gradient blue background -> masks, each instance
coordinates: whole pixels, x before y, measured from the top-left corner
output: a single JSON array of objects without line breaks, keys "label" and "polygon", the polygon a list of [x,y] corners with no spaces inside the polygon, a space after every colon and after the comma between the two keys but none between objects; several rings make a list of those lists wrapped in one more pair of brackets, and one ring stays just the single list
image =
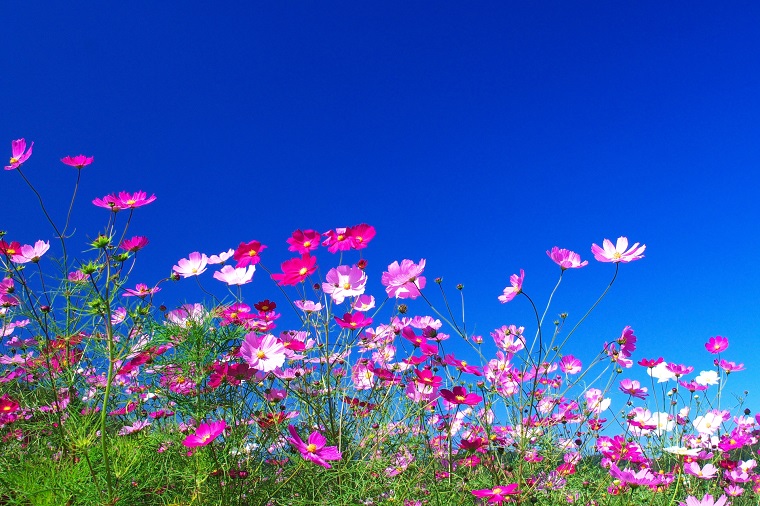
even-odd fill
[{"label": "gradient blue background", "polygon": [[[525,289],[538,304],[545,301],[560,271],[544,254],[554,245],[578,251],[590,266],[567,273],[548,318],[567,310],[573,323],[604,289],[615,268],[593,261],[589,245],[623,235],[647,245],[646,259],[622,267],[615,287],[565,350],[585,359],[631,324],[640,340],[635,359],[660,356],[707,370],[712,360],[702,346],[711,335],[726,335],[732,343],[724,357],[748,364],[748,371],[732,375],[725,392],[751,391],[748,407],[760,410],[757,392],[758,257],[760,98],[760,5],[756,2],[386,2],[258,2],[212,7],[206,2],[100,2],[3,4],[0,37],[3,59],[0,135],[10,156],[10,140],[23,137],[36,144],[24,171],[39,187],[53,215],[63,219],[77,171],[58,163],[60,157],[82,153],[96,158],[85,170],[74,218],[80,248],[104,226],[108,213],[88,202],[119,190],[155,192],[159,200],[137,211],[129,233],[150,237],[132,280],[153,284],[193,250],[213,254],[254,238],[269,246],[263,262],[272,269],[291,256],[284,241],[295,228],[327,229],[367,222],[379,231],[367,252],[372,294],[381,295],[380,272],[394,260],[426,258],[430,296],[436,301],[432,279],[441,275],[452,297],[455,283],[465,284],[468,330],[484,335],[504,323],[536,327],[525,299],[501,306],[496,299],[513,273],[526,269]],[[53,238],[32,195],[17,173],[0,173],[3,202],[0,227],[21,243]],[[159,292],[156,300],[170,305],[201,299],[193,280],[184,280]],[[249,301],[276,294],[262,270],[243,291]],[[224,292],[208,271],[201,279],[205,286]],[[322,259],[323,271],[338,259]]]}]

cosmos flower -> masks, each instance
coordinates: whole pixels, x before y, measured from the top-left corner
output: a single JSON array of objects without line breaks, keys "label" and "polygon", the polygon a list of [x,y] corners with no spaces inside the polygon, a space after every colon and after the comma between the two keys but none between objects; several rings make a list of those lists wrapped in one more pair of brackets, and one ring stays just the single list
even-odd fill
[{"label": "cosmos flower", "polygon": [[386,292],[389,297],[416,299],[420,294],[420,290],[424,288],[426,284],[426,278],[421,275],[425,267],[426,260],[422,258],[418,264],[414,264],[411,260],[405,259],[400,264],[396,261],[389,265],[387,271],[382,274],[381,282],[386,288]]},{"label": "cosmos flower", "polygon": [[694,496],[688,496],[685,502],[679,502],[679,506],[728,506],[727,499],[728,499],[726,495],[721,495],[717,501],[709,494],[705,494],[701,500],[698,499]]},{"label": "cosmos flower", "polygon": [[255,271],[255,265],[250,265],[246,268],[236,268],[230,265],[224,265],[221,270],[213,274],[214,279],[220,280],[230,285],[242,285],[251,282]]},{"label": "cosmos flower", "polygon": [[332,467],[327,461],[332,460],[340,460],[343,456],[336,446],[326,447],[326,438],[318,432],[312,432],[309,436],[306,443],[300,437],[296,429],[293,425],[289,425],[288,430],[292,437],[285,438],[294,448],[300,452],[301,456],[305,459],[315,463],[328,469]]},{"label": "cosmos flower", "polygon": [[183,440],[182,444],[187,447],[193,447],[206,446],[219,436],[225,430],[227,426],[224,420],[207,423],[203,423],[199,425],[194,434],[189,435]]},{"label": "cosmos flower", "polygon": [[717,354],[722,352],[727,349],[729,344],[727,338],[720,336],[714,336],[716,337],[711,337],[705,345],[706,350],[713,354]]},{"label": "cosmos flower", "polygon": [[15,263],[20,264],[31,262],[35,263],[39,262],[41,256],[48,251],[50,246],[49,242],[43,242],[42,240],[38,240],[33,246],[29,245],[25,245],[21,246],[20,252],[11,256],[11,261]]},{"label": "cosmos flower", "polygon": [[524,270],[521,268],[519,276],[516,274],[511,275],[510,280],[511,285],[503,289],[503,294],[497,298],[502,303],[506,303],[514,299],[514,297],[522,292],[522,286],[524,279]]},{"label": "cosmos flower", "polygon": [[197,276],[205,272],[207,264],[207,256],[198,252],[192,252],[187,259],[182,259],[178,261],[178,264],[173,267],[173,271],[177,274],[183,277]]},{"label": "cosmos flower", "polygon": [[545,253],[558,265],[561,267],[562,271],[571,268],[580,268],[587,265],[588,261],[580,261],[580,255],[567,249],[561,249],[555,246],[552,250]]},{"label": "cosmos flower", "polygon": [[247,362],[249,366],[257,370],[265,372],[270,372],[283,365],[286,357],[285,347],[280,340],[271,334],[267,334],[263,336],[259,336],[254,332],[245,335],[245,337],[240,349],[239,355]]},{"label": "cosmos flower", "polygon": [[12,141],[12,154],[10,158],[9,165],[5,166],[5,170],[14,170],[21,166],[32,154],[33,142],[31,144],[28,150],[26,150],[26,142],[24,138],[23,138]]},{"label": "cosmos flower", "polygon": [[639,247],[639,243],[635,243],[631,248],[626,251],[628,247],[628,239],[625,237],[619,237],[614,247],[609,239],[604,239],[603,244],[603,248],[593,243],[591,250],[596,260],[603,262],[608,262],[617,263],[621,262],[626,263],[643,258],[643,253],[646,247],[645,244]]},{"label": "cosmos flower", "polygon": [[94,160],[94,157],[88,157],[82,154],[74,156],[67,156],[61,159],[61,162],[67,165],[80,169],[91,164]]}]

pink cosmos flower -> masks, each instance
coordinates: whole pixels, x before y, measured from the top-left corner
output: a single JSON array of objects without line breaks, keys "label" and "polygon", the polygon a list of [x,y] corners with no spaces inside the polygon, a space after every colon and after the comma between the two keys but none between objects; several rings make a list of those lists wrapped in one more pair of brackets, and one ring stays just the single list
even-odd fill
[{"label": "pink cosmos flower", "polygon": [[519,493],[518,484],[512,484],[505,486],[497,486],[490,489],[480,489],[472,490],[471,493],[477,497],[482,498],[487,498],[489,503],[501,503],[511,499],[507,496],[515,495]]},{"label": "pink cosmos flower", "polygon": [[647,388],[641,386],[639,381],[626,378],[620,382],[619,388],[621,392],[625,393],[633,397],[641,399],[645,399],[647,396]]},{"label": "pink cosmos flower", "polygon": [[118,204],[122,210],[137,208],[151,203],[156,200],[155,194],[147,198],[147,192],[138,191],[133,194],[123,191],[118,193]]},{"label": "pink cosmos flower", "polygon": [[610,240],[604,239],[603,244],[603,248],[593,243],[591,250],[596,260],[602,262],[609,262],[616,263],[621,262],[626,263],[643,258],[642,254],[646,248],[646,244],[639,247],[639,243],[635,243],[631,248],[626,251],[628,247],[628,238],[620,236],[617,240],[615,247]]},{"label": "pink cosmos flower", "polygon": [[308,438],[308,443],[303,441],[298,434],[297,430],[293,425],[289,425],[288,430],[291,435],[287,440],[294,448],[298,450],[303,458],[324,467],[328,469],[332,467],[327,461],[330,460],[340,460],[343,456],[336,446],[325,447],[327,441],[325,437],[316,431],[311,433]]},{"label": "pink cosmos flower", "polygon": [[96,206],[108,209],[115,213],[123,209],[120,207],[119,200],[115,195],[111,194],[112,195],[107,195],[102,198],[96,198],[91,202]]},{"label": "pink cosmos flower", "polygon": [[281,285],[287,285],[294,286],[304,281],[312,274],[316,271],[316,257],[313,257],[308,254],[304,254],[299,258],[294,258],[286,261],[281,264],[282,274],[276,273],[271,275],[272,279],[276,281]]},{"label": "pink cosmos flower", "polygon": [[335,228],[337,229],[328,231],[322,234],[325,238],[322,243],[322,245],[328,247],[328,251],[331,253],[335,253],[338,251],[347,251],[351,249],[352,245],[352,241],[347,228]]},{"label": "pink cosmos flower", "polygon": [[333,317],[338,325],[343,328],[348,328],[352,330],[357,330],[371,325],[372,319],[360,312],[355,313],[345,313],[343,318]]},{"label": "pink cosmos flower", "polygon": [[255,240],[247,243],[240,242],[240,244],[234,253],[233,257],[237,262],[236,268],[246,267],[251,264],[257,264],[260,260],[260,253],[268,247]]},{"label": "pink cosmos flower", "polygon": [[453,404],[465,404],[471,406],[478,404],[483,398],[473,393],[468,393],[464,386],[456,386],[451,390],[445,389],[441,389],[440,394],[445,400]]},{"label": "pink cosmos flower", "polygon": [[579,373],[582,369],[582,365],[581,361],[572,355],[566,355],[560,360],[559,367],[562,372],[573,375]]},{"label": "pink cosmos flower", "polygon": [[366,248],[371,239],[376,235],[375,227],[365,224],[361,224],[349,228],[347,233],[348,233],[352,248],[357,250]]},{"label": "pink cosmos flower", "polygon": [[286,355],[285,347],[280,340],[271,334],[267,334],[263,336],[258,336],[254,331],[245,336],[239,352],[240,356],[247,362],[249,366],[257,370],[265,372],[270,372],[283,365],[285,361]]},{"label": "pink cosmos flower", "polygon": [[722,352],[727,349],[729,344],[727,338],[720,336],[714,336],[716,337],[711,337],[705,345],[706,350],[713,354],[717,354]]},{"label": "pink cosmos flower", "polygon": [[299,300],[294,302],[294,305],[301,310],[308,313],[320,311],[322,307],[321,303],[317,302],[318,303],[308,300]]},{"label": "pink cosmos flower", "polygon": [[524,278],[524,270],[521,268],[519,276],[516,274],[511,275],[510,280],[511,286],[505,288],[502,295],[497,298],[502,303],[506,303],[514,299],[514,297],[522,292],[522,286]]},{"label": "pink cosmos flower", "polygon": [[122,295],[126,297],[136,297],[143,298],[154,294],[161,289],[158,287],[149,288],[146,284],[138,283],[134,289],[129,288],[125,289],[125,291]]},{"label": "pink cosmos flower", "polygon": [[61,159],[61,162],[67,165],[80,169],[90,164],[94,161],[94,157],[88,157],[82,154],[75,156],[67,156]]},{"label": "pink cosmos flower", "polygon": [[571,268],[580,268],[587,265],[589,261],[583,261],[581,262],[579,254],[566,249],[561,249],[555,246],[552,250],[545,253],[557,264],[560,266],[562,271]]},{"label": "pink cosmos flower", "polygon": [[318,248],[320,243],[321,234],[315,231],[310,229],[304,231],[298,230],[294,231],[291,237],[286,240],[289,245],[288,251],[293,251],[303,255]]},{"label": "pink cosmos flower", "polygon": [[728,499],[726,495],[721,495],[717,501],[709,494],[705,494],[701,500],[698,499],[694,496],[688,496],[685,502],[679,502],[679,506],[728,506],[727,499]]},{"label": "pink cosmos flower", "polygon": [[189,435],[183,440],[182,444],[187,447],[194,448],[192,447],[206,446],[219,436],[227,427],[225,419],[209,423],[203,423],[199,425],[194,434]]},{"label": "pink cosmos flower", "polygon": [[728,361],[724,359],[719,360],[721,361],[715,360],[714,364],[720,367],[728,374],[732,372],[736,372],[744,370],[745,368],[743,363],[738,364],[732,361]]},{"label": "pink cosmos flower", "polygon": [[235,250],[230,248],[227,252],[222,252],[218,255],[212,255],[208,257],[208,264],[213,265],[222,264],[228,260],[228,259],[233,257]]},{"label": "pink cosmos flower", "polygon": [[386,292],[389,297],[414,299],[421,295],[420,290],[424,288],[426,283],[426,278],[419,275],[424,271],[426,260],[422,258],[418,264],[414,264],[411,260],[405,259],[400,264],[396,261],[389,265],[387,271],[382,274],[381,282],[386,288]]},{"label": "pink cosmos flower", "polygon": [[178,265],[173,266],[173,271],[177,274],[185,278],[202,274],[206,270],[207,262],[207,256],[198,252],[194,252],[190,254],[188,259],[182,259],[178,261]]},{"label": "pink cosmos flower", "polygon": [[50,248],[49,242],[43,242],[42,240],[38,240],[34,246],[28,245],[22,245],[20,252],[11,256],[11,261],[20,264],[31,262],[35,263],[39,262],[40,258]]},{"label": "pink cosmos flower", "polygon": [[325,281],[322,285],[323,291],[331,296],[334,302],[341,304],[346,298],[360,295],[364,293],[367,280],[367,274],[357,267],[342,265],[330,270],[325,277]]},{"label": "pink cosmos flower", "polygon": [[24,138],[12,141],[12,154],[10,158],[9,165],[5,166],[5,170],[14,170],[21,166],[32,154],[33,142],[31,144],[28,150],[26,150],[26,142]]},{"label": "pink cosmos flower", "polygon": [[242,285],[251,282],[255,271],[255,265],[250,265],[246,268],[235,268],[230,265],[225,265],[221,270],[213,274],[214,279],[216,279],[226,283],[229,285]]},{"label": "pink cosmos flower", "polygon": [[682,376],[690,373],[694,370],[694,366],[686,366],[681,364],[669,363],[666,367],[667,371],[672,373],[678,378]]},{"label": "pink cosmos flower", "polygon": [[650,470],[645,468],[637,472],[628,469],[620,470],[614,463],[610,464],[609,472],[612,477],[633,486],[656,486],[662,484],[662,479],[660,476],[656,475]]},{"label": "pink cosmos flower", "polygon": [[120,248],[128,252],[136,252],[144,248],[149,242],[147,237],[141,236],[136,236],[129,239],[125,240],[121,243]]}]

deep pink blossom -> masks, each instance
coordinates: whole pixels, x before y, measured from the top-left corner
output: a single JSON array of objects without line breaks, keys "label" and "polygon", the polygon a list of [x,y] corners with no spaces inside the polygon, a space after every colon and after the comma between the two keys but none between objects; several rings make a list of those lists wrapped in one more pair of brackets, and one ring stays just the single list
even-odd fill
[{"label": "deep pink blossom", "polygon": [[483,398],[473,393],[468,393],[465,387],[461,386],[455,386],[452,390],[444,389],[440,391],[441,396],[447,401],[453,404],[465,404],[470,406],[474,406],[483,400]]},{"label": "deep pink blossom", "polygon": [[711,337],[705,345],[705,347],[710,353],[715,354],[721,353],[727,349],[729,344],[727,338],[720,336],[714,336],[716,337]]},{"label": "deep pink blossom", "polygon": [[15,263],[20,264],[31,262],[35,263],[39,262],[41,256],[48,251],[50,246],[49,242],[44,242],[41,240],[37,240],[34,246],[28,245],[23,245],[20,250],[20,252],[11,256],[11,261]]},{"label": "deep pink blossom", "polygon": [[322,245],[328,247],[328,251],[331,253],[335,253],[338,251],[349,251],[352,247],[352,241],[347,228],[336,228],[338,229],[328,231],[322,234],[325,238],[322,243]]},{"label": "deep pink blossom", "polygon": [[336,446],[326,447],[327,440],[323,435],[316,431],[311,433],[305,443],[300,437],[296,429],[293,425],[289,425],[288,430],[292,437],[285,438],[294,448],[300,452],[301,456],[305,459],[315,463],[328,469],[332,467],[327,461],[336,460],[340,460],[343,456]]},{"label": "deep pink blossom", "polygon": [[478,376],[482,376],[482,372],[480,367],[468,364],[465,360],[457,359],[453,354],[449,354],[445,356],[444,361],[445,364],[454,367],[461,372],[472,374]]},{"label": "deep pink blossom", "polygon": [[620,391],[634,397],[641,399],[645,399],[647,396],[647,388],[641,386],[639,381],[626,378],[621,381],[619,387]]},{"label": "deep pink blossom", "polygon": [[503,294],[498,297],[498,300],[502,303],[506,303],[514,299],[514,297],[522,292],[522,286],[524,279],[524,270],[521,268],[519,276],[516,274],[511,275],[510,280],[511,287],[510,285],[503,290]]},{"label": "deep pink blossom", "polygon": [[512,484],[505,486],[497,486],[490,489],[480,489],[472,490],[471,493],[477,497],[487,499],[489,503],[495,503],[499,504],[511,499],[507,496],[517,495],[519,493],[518,484]]},{"label": "deep pink blossom", "polygon": [[24,138],[23,138],[12,141],[12,154],[10,158],[9,165],[5,166],[5,170],[14,170],[21,166],[32,154],[33,142],[30,145],[28,150],[26,150],[26,142]]},{"label": "deep pink blossom", "polygon": [[389,265],[387,271],[382,274],[381,282],[386,288],[386,292],[389,297],[414,299],[421,295],[420,290],[424,288],[426,284],[426,278],[421,275],[425,267],[426,260],[422,258],[418,264],[414,264],[411,260],[405,259],[400,264],[396,261]]},{"label": "deep pink blossom", "polygon": [[649,469],[645,468],[637,472],[628,469],[620,470],[614,463],[610,463],[609,474],[614,478],[615,478],[632,486],[657,486],[663,483],[661,476],[655,474]]},{"label": "deep pink blossom", "polygon": [[132,194],[123,191],[118,194],[119,203],[118,204],[122,210],[137,208],[151,203],[156,200],[156,196],[152,194],[149,198],[146,192],[138,191]]},{"label": "deep pink blossom", "polygon": [[161,290],[158,286],[151,288],[146,285],[142,283],[138,283],[134,289],[129,288],[125,289],[125,291],[122,295],[126,297],[133,297],[131,296],[142,298],[152,295]]},{"label": "deep pink blossom", "polygon": [[661,357],[660,357],[656,359],[642,359],[637,362],[640,365],[644,367],[650,368],[654,368],[665,360]]},{"label": "deep pink blossom", "polygon": [[88,157],[82,154],[74,156],[67,156],[61,159],[61,162],[67,165],[80,169],[91,164],[94,160],[94,157]]},{"label": "deep pink blossom", "polygon": [[371,325],[372,319],[359,312],[356,313],[345,313],[343,318],[334,317],[336,323],[343,328],[348,328],[352,330],[357,330]]},{"label": "deep pink blossom", "polygon": [[571,268],[580,268],[587,265],[588,261],[580,261],[580,255],[572,251],[565,249],[561,249],[555,246],[552,250],[545,253],[558,265],[560,266],[562,271]]},{"label": "deep pink blossom", "polygon": [[141,236],[136,236],[125,240],[121,243],[120,248],[128,252],[136,252],[144,248],[149,242],[147,237]]},{"label": "deep pink blossom", "polygon": [[672,373],[677,377],[679,377],[690,373],[694,370],[694,366],[686,366],[681,364],[669,363],[666,367],[667,370]]},{"label": "deep pink blossom", "polygon": [[560,360],[559,367],[561,371],[567,374],[578,374],[582,369],[582,365],[581,361],[572,355],[566,355]]},{"label": "deep pink blossom", "polygon": [[247,243],[241,242],[240,244],[234,253],[233,257],[237,262],[236,268],[246,267],[251,264],[257,264],[260,260],[260,253],[268,247],[255,240]]},{"label": "deep pink blossom", "polygon": [[642,254],[645,250],[646,244],[639,247],[639,243],[635,243],[631,248],[626,251],[628,247],[628,239],[625,237],[619,237],[615,246],[609,239],[604,239],[603,244],[603,248],[593,243],[591,250],[596,260],[603,262],[609,262],[616,263],[621,262],[626,263],[643,258]]},{"label": "deep pink blossom", "polygon": [[291,237],[286,240],[289,245],[288,250],[291,251],[297,252],[302,255],[318,248],[320,243],[321,234],[313,230],[309,229],[302,231],[301,229],[294,231]]},{"label": "deep pink blossom", "polygon": [[271,275],[272,279],[276,281],[281,285],[290,285],[292,286],[305,281],[308,277],[316,271],[316,257],[313,257],[308,254],[305,254],[298,258],[289,259],[281,264],[282,274],[276,273]]},{"label": "deep pink blossom", "polygon": [[371,239],[376,235],[375,227],[365,224],[359,224],[348,229],[347,233],[353,249],[357,250],[366,248]]},{"label": "deep pink blossom", "polygon": [[189,435],[183,440],[182,444],[187,447],[193,447],[206,446],[219,436],[227,428],[226,421],[221,420],[209,423],[203,423],[199,425],[194,434]]},{"label": "deep pink blossom", "polygon": [[737,372],[745,369],[743,362],[738,364],[735,362],[722,359],[719,362],[717,359],[713,363],[721,368],[728,374],[732,372]]}]

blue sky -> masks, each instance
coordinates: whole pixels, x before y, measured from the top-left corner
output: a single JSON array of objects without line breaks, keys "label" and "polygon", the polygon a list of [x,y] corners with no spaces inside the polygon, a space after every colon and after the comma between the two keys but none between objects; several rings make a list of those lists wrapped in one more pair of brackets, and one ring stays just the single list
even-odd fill
[{"label": "blue sky", "polygon": [[[272,269],[289,257],[284,240],[295,228],[327,229],[367,222],[379,231],[367,253],[373,293],[380,294],[380,272],[394,260],[426,258],[428,280],[441,276],[448,285],[465,284],[468,327],[485,336],[503,323],[536,328],[524,300],[502,305],[495,300],[513,273],[526,269],[525,289],[536,302],[545,301],[560,271],[544,254],[554,245],[578,251],[590,266],[567,273],[549,316],[565,311],[577,319],[605,288],[614,267],[593,261],[589,245],[623,235],[647,245],[645,260],[622,266],[616,286],[566,349],[582,356],[631,325],[640,339],[636,358],[660,356],[706,370],[712,361],[702,346],[711,335],[725,335],[732,341],[725,358],[747,363],[749,371],[732,375],[726,391],[751,390],[749,408],[760,409],[755,382],[759,275],[754,254],[759,248],[757,191],[759,166],[760,4],[753,2],[613,2],[385,2],[256,2],[212,9],[208,3],[103,3],[3,5],[0,47],[4,47],[3,104],[0,128],[9,155],[11,139],[35,141],[34,154],[23,170],[40,188],[53,215],[64,216],[76,173],[56,160],[81,153],[96,157],[85,171],[74,218],[81,244],[103,227],[108,213],[89,204],[92,199],[120,190],[154,192],[159,200],[137,212],[130,230],[151,240],[132,279],[150,284],[167,275],[176,261],[194,250],[213,254],[254,238],[270,246],[264,261]],[[4,173],[1,185],[4,203],[0,227],[22,243],[52,237],[31,194],[16,173]],[[191,281],[164,288],[157,299],[170,305],[199,297]],[[243,290],[249,300],[274,293],[263,271]],[[220,288],[208,272],[203,285]]]}]

